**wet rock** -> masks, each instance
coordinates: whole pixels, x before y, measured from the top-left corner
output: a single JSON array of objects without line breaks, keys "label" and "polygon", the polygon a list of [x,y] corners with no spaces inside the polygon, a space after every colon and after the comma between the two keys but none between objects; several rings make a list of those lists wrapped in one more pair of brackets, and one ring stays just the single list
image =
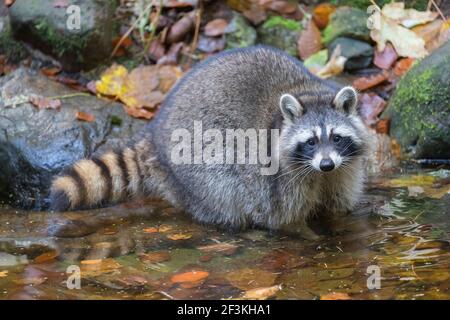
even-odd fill
[{"label": "wet rock", "polygon": [[390,133],[399,143],[404,153],[413,158],[450,158],[450,89],[449,85],[450,81],[450,42],[447,43],[417,64],[400,80],[389,104],[382,117],[391,118]]},{"label": "wet rock", "polygon": [[[36,72],[25,68],[21,68],[0,79],[0,147],[0,162],[2,166],[0,173],[0,199],[22,207],[39,209],[44,206],[46,194],[49,186],[51,177],[64,167],[82,158],[112,147],[121,146],[144,126],[145,122],[140,120],[135,120],[126,115],[121,104],[99,99],[93,96],[77,96],[78,92],[59,84]],[[9,105],[11,101],[26,97],[32,94],[48,97],[72,95],[76,96],[61,98],[62,106],[60,110],[40,110],[28,103],[17,104],[15,108]],[[76,120],[76,111],[81,111],[93,114],[96,119],[92,122],[83,122]]]},{"label": "wet rock", "polygon": [[[90,69],[109,56],[112,50],[112,43],[117,34],[117,27],[113,19],[117,1],[78,1],[76,5],[54,6],[55,0],[16,0],[9,10],[12,30],[14,37],[27,43],[47,54],[51,54],[60,61],[65,69],[69,70]],[[79,20],[77,16],[79,12]]]},{"label": "wet rock", "polygon": [[294,20],[288,19],[278,16],[273,16],[258,28],[258,39],[261,43],[279,48],[294,56],[298,56],[297,45],[297,41],[299,37],[302,28],[299,22]]},{"label": "wet rock", "polygon": [[346,7],[340,7],[332,14],[328,26],[324,29],[322,43],[328,44],[335,39],[339,37],[347,37],[366,41],[370,41],[370,31],[367,27],[368,14],[364,11],[356,8]]},{"label": "wet rock", "polygon": [[241,15],[237,13],[235,13],[229,24],[224,31],[226,35],[225,39],[226,41],[226,48],[229,49],[245,47],[253,45],[256,43],[257,34],[255,29],[247,22],[246,18]]},{"label": "wet rock", "polygon": [[371,64],[374,52],[373,47],[367,43],[362,41],[357,40],[343,37],[339,37],[332,41],[328,48],[329,52],[333,52],[335,48],[339,45],[341,49],[341,55],[348,59],[345,64],[345,69],[349,71],[353,70],[362,69],[367,67]]},{"label": "wet rock", "polygon": [[23,59],[27,56],[27,51],[23,44],[16,40],[14,38],[12,34],[8,10],[3,1],[0,1],[0,54],[4,54],[8,59],[11,63],[16,63]]}]

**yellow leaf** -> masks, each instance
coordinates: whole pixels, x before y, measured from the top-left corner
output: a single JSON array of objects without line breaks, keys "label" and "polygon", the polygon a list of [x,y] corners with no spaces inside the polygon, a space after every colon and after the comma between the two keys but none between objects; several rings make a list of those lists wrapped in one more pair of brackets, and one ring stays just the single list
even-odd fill
[{"label": "yellow leaf", "polygon": [[320,300],[351,300],[351,297],[346,293],[333,292],[333,293],[322,295],[320,298]]},{"label": "yellow leaf", "polygon": [[6,270],[2,271],[0,271],[0,279],[2,277],[6,277],[8,273],[8,271]]},{"label": "yellow leaf", "polygon": [[192,234],[186,233],[188,234],[179,233],[177,234],[173,234],[167,235],[167,239],[168,238],[172,240],[186,240],[191,238],[192,236]]},{"label": "yellow leaf", "polygon": [[95,83],[97,92],[104,95],[111,96],[118,98],[123,95],[123,91],[124,81],[128,75],[128,71],[123,65],[114,64],[104,72],[101,76],[100,80]]},{"label": "yellow leaf", "polygon": [[402,2],[392,2],[383,6],[382,10],[382,14],[386,17],[397,23],[402,25],[407,28],[409,28],[435,20],[439,14],[437,12],[427,11],[418,11],[414,9],[404,9],[405,4]]},{"label": "yellow leaf", "polygon": [[321,78],[328,78],[332,76],[340,74],[344,69],[345,62],[347,61],[347,58],[341,56],[341,50],[339,44],[334,50],[329,60],[326,65],[317,72],[316,75]]}]

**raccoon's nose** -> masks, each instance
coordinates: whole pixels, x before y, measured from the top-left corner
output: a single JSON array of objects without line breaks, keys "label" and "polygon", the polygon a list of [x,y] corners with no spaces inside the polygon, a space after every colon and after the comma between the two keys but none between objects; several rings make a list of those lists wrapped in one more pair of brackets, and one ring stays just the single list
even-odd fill
[{"label": "raccoon's nose", "polygon": [[330,159],[322,159],[319,166],[322,171],[329,171],[333,170],[335,166],[334,162]]}]

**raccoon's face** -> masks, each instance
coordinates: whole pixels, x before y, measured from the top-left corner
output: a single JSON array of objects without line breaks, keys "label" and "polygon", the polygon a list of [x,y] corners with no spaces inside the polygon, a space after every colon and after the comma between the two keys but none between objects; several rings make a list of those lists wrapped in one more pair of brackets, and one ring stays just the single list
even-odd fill
[{"label": "raccoon's face", "polygon": [[356,91],[350,87],[345,87],[331,100],[332,106],[304,106],[294,97],[287,94],[283,95],[280,100],[280,106],[284,119],[284,125],[282,131],[282,139],[281,150],[287,160],[286,165],[297,165],[307,167],[312,171],[330,172],[348,164],[363,153],[365,128],[356,111],[357,99]]}]

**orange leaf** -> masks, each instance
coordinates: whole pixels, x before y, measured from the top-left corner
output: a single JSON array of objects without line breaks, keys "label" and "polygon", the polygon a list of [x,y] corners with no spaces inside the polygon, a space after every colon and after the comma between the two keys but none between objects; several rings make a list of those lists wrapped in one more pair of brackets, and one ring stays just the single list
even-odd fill
[{"label": "orange leaf", "polygon": [[145,109],[138,109],[124,106],[124,110],[125,110],[127,114],[135,118],[142,119],[146,119],[148,120],[154,117],[154,113],[149,111]]},{"label": "orange leaf", "polygon": [[354,88],[358,90],[363,91],[376,86],[387,80],[389,75],[388,74],[384,69],[381,73],[368,77],[363,77],[356,79],[353,83]]},{"label": "orange leaf", "polygon": [[322,295],[320,298],[320,300],[351,300],[351,297],[346,293],[337,293],[333,292],[333,293]]},{"label": "orange leaf", "polygon": [[156,251],[158,252],[153,252],[145,254],[140,255],[140,260],[145,263],[159,263],[163,262],[168,261],[171,259],[171,256],[169,252],[165,251]]},{"label": "orange leaf", "polygon": [[157,233],[158,231],[158,229],[154,227],[149,227],[151,228],[146,228],[142,230],[146,233]]},{"label": "orange leaf", "polygon": [[403,76],[411,67],[415,60],[416,59],[410,58],[405,58],[400,60],[396,63],[396,64],[394,68],[394,74],[398,76]]},{"label": "orange leaf", "polygon": [[192,234],[188,234],[178,233],[177,234],[173,234],[167,235],[167,238],[173,240],[186,240],[191,238],[192,236]]},{"label": "orange leaf", "polygon": [[76,119],[78,120],[87,122],[91,122],[95,120],[95,115],[88,113],[80,111],[77,111],[76,115]]},{"label": "orange leaf", "polygon": [[313,18],[317,26],[321,29],[325,28],[328,24],[330,15],[337,9],[334,5],[328,3],[324,3],[319,5],[314,9],[313,14]]},{"label": "orange leaf", "polygon": [[209,273],[205,271],[190,271],[183,273],[177,274],[171,277],[171,281],[174,283],[195,282],[206,279],[209,275]]},{"label": "orange leaf", "polygon": [[34,259],[34,263],[41,264],[39,263],[43,263],[54,260],[59,254],[55,251],[48,251],[50,252],[46,252],[38,256]]}]

